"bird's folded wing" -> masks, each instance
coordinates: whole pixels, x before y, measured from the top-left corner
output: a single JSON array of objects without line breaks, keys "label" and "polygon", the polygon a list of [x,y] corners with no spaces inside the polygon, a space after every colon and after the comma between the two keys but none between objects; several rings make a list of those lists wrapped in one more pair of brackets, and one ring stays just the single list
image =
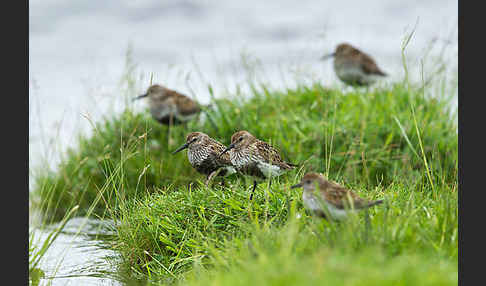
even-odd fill
[{"label": "bird's folded wing", "polygon": [[201,110],[197,103],[193,100],[186,96],[175,91],[171,91],[171,93],[174,93],[174,97],[177,103],[177,104],[180,114],[185,115],[190,115],[198,112]]},{"label": "bird's folded wing", "polygon": [[210,145],[211,150],[212,152],[210,153],[214,154],[214,160],[220,165],[227,165],[232,166],[232,164],[230,160],[229,153],[227,152],[220,156],[220,154],[227,148],[216,140],[212,140],[213,144]]},{"label": "bird's folded wing", "polygon": [[363,199],[353,192],[338,184],[333,182],[330,182],[326,189],[326,192],[323,192],[325,200],[332,204],[336,207],[340,209],[344,209],[346,207],[351,207],[350,204],[352,202],[354,208],[358,209],[367,206],[367,201]]},{"label": "bird's folded wing", "polygon": [[372,58],[365,54],[361,54],[360,57],[361,57],[361,61],[359,61],[363,70],[367,73],[371,74],[384,75],[382,76],[386,75],[385,73],[381,71],[375,62]]},{"label": "bird's folded wing", "polygon": [[285,169],[290,169],[293,167],[287,163],[288,162],[283,161],[278,151],[269,144],[265,142],[261,141],[260,141],[255,144],[255,147],[258,149],[256,153],[260,155],[260,159],[265,162],[270,164],[277,165],[282,168]]}]

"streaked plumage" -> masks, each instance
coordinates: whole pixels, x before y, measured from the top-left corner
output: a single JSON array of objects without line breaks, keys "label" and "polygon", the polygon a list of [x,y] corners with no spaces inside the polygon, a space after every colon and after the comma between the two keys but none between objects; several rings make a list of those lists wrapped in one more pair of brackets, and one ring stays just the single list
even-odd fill
[{"label": "streaked plumage", "polygon": [[250,199],[252,198],[253,192],[255,190],[257,182],[274,177],[279,176],[295,167],[296,165],[283,161],[277,150],[267,143],[256,138],[247,131],[238,131],[231,136],[231,144],[224,150],[223,155],[229,152],[231,162],[238,172],[251,177],[254,179],[254,185]]},{"label": "streaked plumage", "polygon": [[305,207],[315,214],[322,217],[326,217],[325,207],[333,220],[341,220],[345,219],[350,211],[355,211],[370,207],[382,203],[384,200],[369,201],[360,197],[352,191],[334,182],[326,180],[323,175],[316,173],[306,173],[299,184],[292,186],[292,188],[302,187],[304,189],[303,194],[303,201]]},{"label": "streaked plumage", "polygon": [[214,175],[223,177],[228,176],[236,172],[230,160],[229,154],[224,154],[223,156],[219,156],[226,148],[224,145],[210,137],[206,134],[201,132],[192,132],[186,136],[186,143],[178,148],[172,153],[174,154],[184,149],[188,148],[187,156],[190,163],[198,172],[207,176],[206,186]]},{"label": "streaked plumage", "polygon": [[138,99],[145,97],[149,97],[149,105],[151,114],[153,118],[162,124],[168,125],[170,124],[175,125],[187,122],[196,116],[201,110],[201,109],[197,102],[182,94],[157,84],[154,84],[148,88],[146,93],[135,98]]},{"label": "streaked plumage", "polygon": [[334,71],[340,80],[349,85],[366,86],[375,82],[378,76],[379,77],[387,76],[377,65],[373,59],[369,55],[346,43],[342,43],[337,46],[335,52],[320,59],[326,59],[330,57],[334,57]]}]

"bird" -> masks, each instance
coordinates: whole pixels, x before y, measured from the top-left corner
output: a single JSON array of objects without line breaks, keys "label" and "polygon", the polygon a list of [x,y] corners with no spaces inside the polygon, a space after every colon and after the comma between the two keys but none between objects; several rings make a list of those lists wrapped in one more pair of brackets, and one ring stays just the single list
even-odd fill
[{"label": "bird", "polygon": [[311,172],[304,175],[298,184],[291,186],[292,189],[302,187],[304,191],[302,196],[304,207],[311,211],[313,214],[327,219],[326,214],[329,214],[330,218],[328,219],[339,221],[343,220],[348,216],[350,212],[361,210],[376,205],[383,203],[383,200],[369,201],[360,197],[352,191],[334,182],[327,180],[322,174]]},{"label": "bird", "polygon": [[334,52],[330,54],[322,56],[320,60],[325,60],[334,56],[334,70],[338,78],[346,84],[354,86],[367,86],[375,82],[378,77],[384,77],[388,75],[379,68],[372,57],[347,43],[340,43],[336,48]]},{"label": "bird", "polygon": [[146,93],[138,96],[132,100],[136,100],[147,97],[149,98],[149,104],[152,117],[160,123],[166,125],[177,125],[188,122],[201,112],[201,109],[198,103],[187,96],[158,84],[153,84],[147,89]]},{"label": "bird", "polygon": [[223,177],[222,181],[222,185],[224,185],[224,177],[237,173],[230,160],[229,154],[225,154],[224,156],[219,156],[220,153],[225,150],[226,146],[202,132],[190,132],[186,138],[186,143],[181,146],[172,153],[175,154],[187,148],[188,149],[187,153],[188,159],[193,168],[194,168],[200,173],[207,176],[206,181],[206,187],[214,176],[218,176]]},{"label": "bird", "polygon": [[294,169],[297,165],[284,161],[277,150],[267,143],[258,139],[246,130],[242,130],[234,133],[231,138],[231,144],[219,155],[221,156],[229,151],[230,158],[231,162],[238,172],[242,174],[253,178],[253,188],[249,199],[252,200],[252,197],[257,185],[257,182],[279,176],[288,171]]}]

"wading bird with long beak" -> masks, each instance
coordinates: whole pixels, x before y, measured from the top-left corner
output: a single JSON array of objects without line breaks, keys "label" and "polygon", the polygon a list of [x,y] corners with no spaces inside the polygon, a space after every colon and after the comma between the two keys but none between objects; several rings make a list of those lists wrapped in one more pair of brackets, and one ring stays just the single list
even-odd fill
[{"label": "wading bird with long beak", "polygon": [[251,192],[250,199],[251,200],[258,182],[275,177],[279,176],[288,171],[294,169],[297,165],[283,161],[277,150],[267,143],[258,139],[248,132],[243,130],[233,134],[231,138],[231,144],[219,155],[221,156],[229,152],[231,162],[238,172],[249,177],[253,178],[253,188]]},{"label": "wading bird with long beak", "polygon": [[349,85],[367,86],[375,82],[377,78],[386,76],[388,75],[379,68],[372,57],[347,43],[343,43],[338,45],[333,53],[321,57],[321,60],[326,60],[334,56],[334,70],[338,78],[345,83]]},{"label": "wading bird with long beak", "polygon": [[340,221],[346,218],[350,212],[361,210],[376,205],[383,203],[383,200],[369,201],[360,197],[352,191],[334,182],[326,180],[326,179],[323,175],[316,173],[308,173],[303,176],[300,183],[291,187],[292,189],[302,187],[304,191],[302,197],[304,206],[315,215],[325,218],[328,213],[331,219]]},{"label": "wading bird with long beak", "polygon": [[207,176],[206,183],[206,187],[214,176],[218,176],[222,177],[222,185],[224,185],[224,177],[228,176],[236,172],[236,171],[231,162],[228,154],[224,154],[223,156],[219,156],[220,153],[224,151],[226,147],[224,145],[210,137],[206,134],[201,132],[192,132],[186,136],[186,143],[181,146],[172,153],[175,154],[187,148],[188,149],[187,153],[188,159],[193,168],[195,168],[198,172]]}]

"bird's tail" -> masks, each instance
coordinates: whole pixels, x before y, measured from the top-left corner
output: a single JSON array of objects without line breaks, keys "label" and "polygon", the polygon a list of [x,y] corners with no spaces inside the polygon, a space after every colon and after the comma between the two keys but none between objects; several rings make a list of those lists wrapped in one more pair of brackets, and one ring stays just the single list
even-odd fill
[{"label": "bird's tail", "polygon": [[289,163],[291,162],[284,162],[293,169],[293,168],[298,167],[299,167],[299,164]]},{"label": "bird's tail", "polygon": [[377,200],[375,201],[369,202],[367,206],[369,207],[380,204],[384,202],[384,200]]},{"label": "bird's tail", "polygon": [[204,110],[211,109],[213,108],[213,103],[211,103],[207,104],[203,105],[205,104],[199,104],[199,107]]},{"label": "bird's tail", "polygon": [[385,77],[389,75],[385,72],[381,70],[378,70],[376,73],[376,74],[384,77]]}]

